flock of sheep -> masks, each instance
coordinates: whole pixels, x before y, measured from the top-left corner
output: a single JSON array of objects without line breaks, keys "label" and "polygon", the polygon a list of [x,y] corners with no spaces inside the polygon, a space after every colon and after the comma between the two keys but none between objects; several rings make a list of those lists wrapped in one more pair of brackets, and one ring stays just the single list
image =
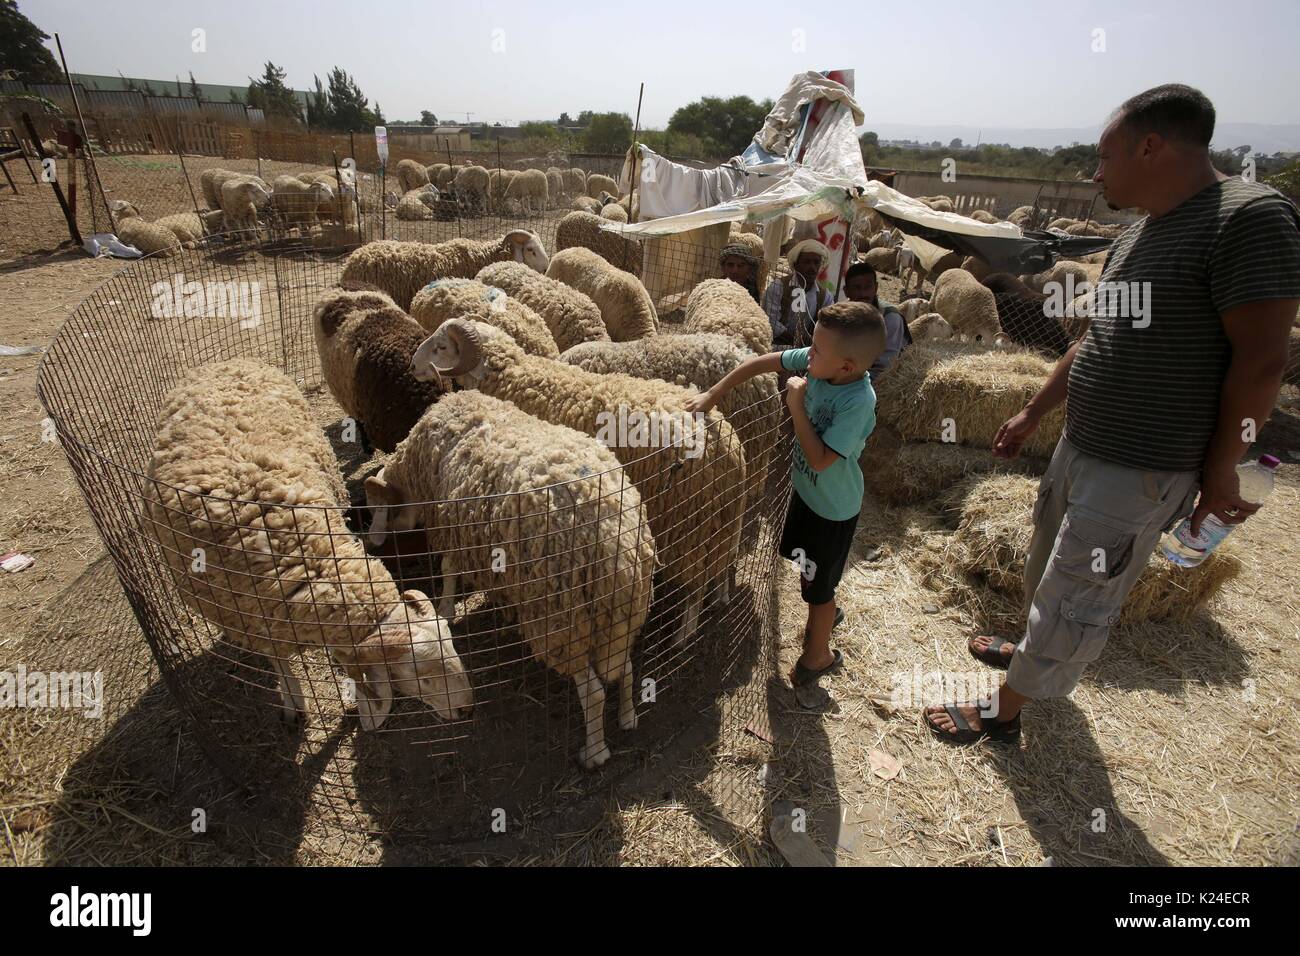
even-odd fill
[{"label": "flock of sheep", "polygon": [[560,208],[565,201],[572,201],[572,208],[626,222],[632,209],[626,196],[618,201],[616,183],[611,177],[594,173],[589,174],[578,167],[516,170],[508,169],[491,169],[478,165],[421,164],[409,158],[397,162],[396,175],[401,192],[385,196],[386,203],[395,209],[399,221],[448,220],[463,216],[494,214],[517,218],[537,215],[546,210]]},{"label": "flock of sheep", "polygon": [[[1099,282],[1105,253],[1095,253],[1075,260],[1061,259],[1045,272],[1020,276],[995,272],[980,258],[951,252],[938,259],[928,271],[922,270],[914,254],[903,246],[903,233],[886,227],[879,217],[870,214],[855,226],[855,244],[861,258],[879,273],[901,277],[905,296],[915,280],[917,295],[903,300],[899,309],[916,341],[966,340],[1001,346],[1013,344],[1060,356],[1086,331],[1091,308],[1090,289]],[[1048,227],[1071,235],[1115,238],[1124,227],[1056,217]],[[1061,318],[1053,317],[1043,308],[1048,296],[1043,289],[1070,288],[1082,289]],[[1025,228],[1035,214],[1032,206],[1022,206],[1011,212],[1006,221]],[[920,201],[938,211],[953,212],[952,200],[947,196],[920,197]],[[975,209],[969,217],[982,222],[1001,221],[987,210]],[[929,298],[922,295],[926,282],[933,284]]]},{"label": "flock of sheep", "polygon": [[[600,255],[603,237],[584,233],[582,218],[561,232],[552,255],[531,232],[515,229],[496,239],[426,243],[377,240],[357,248],[345,263],[337,286],[320,295],[311,317],[323,380],[336,403],[386,457],[364,486],[372,521],[364,536],[342,522],[349,503],[331,447],[292,380],[267,365],[242,359],[193,369],[170,394],[160,417],[144,515],[187,604],[237,643],[268,658],[279,677],[284,713],[293,718],[306,710],[302,690],[285,661],[306,649],[324,649],[352,679],[363,728],[380,726],[397,692],[421,698],[445,719],[463,718],[473,703],[475,676],[461,659],[449,630],[457,595],[483,591],[513,615],[530,654],[575,683],[587,726],[578,761],[588,769],[606,762],[605,686],[618,684],[620,727],[636,726],[631,653],[649,617],[652,595],[681,610],[673,645],[694,639],[706,601],[729,604],[733,574],[779,441],[782,409],[775,374],[758,378],[709,415],[687,413],[686,401],[752,352],[772,349],[767,317],[742,287],[723,279],[705,280],[692,292],[683,323],[662,324],[641,280]],[[437,602],[419,591],[400,591],[381,559],[366,551],[394,533],[425,529],[429,551],[441,556]],[[611,441],[610,422],[656,422],[661,431],[630,429]]]}]

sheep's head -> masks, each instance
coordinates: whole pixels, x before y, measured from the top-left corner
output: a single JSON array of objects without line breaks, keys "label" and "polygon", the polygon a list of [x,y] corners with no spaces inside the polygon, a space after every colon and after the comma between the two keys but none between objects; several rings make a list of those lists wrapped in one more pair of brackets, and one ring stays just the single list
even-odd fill
[{"label": "sheep's head", "polygon": [[466,378],[472,386],[478,384],[483,357],[481,324],[454,317],[443,323],[417,347],[411,362],[411,373],[418,381],[434,381],[444,375],[454,378]]},{"label": "sheep's head", "polygon": [[[389,532],[399,533],[411,531],[426,524],[425,510],[422,504],[410,501],[408,493],[396,483],[388,479],[385,468],[367,478],[364,483],[367,505],[374,515],[368,534],[368,543],[378,546]],[[429,464],[436,470],[436,463],[422,463],[422,467]]]},{"label": "sheep's head", "polygon": [[326,202],[332,201],[334,197],[333,191],[329,185],[323,182],[316,181],[312,183],[310,187],[310,192],[314,201],[318,204]]},{"label": "sheep's head", "polygon": [[134,218],[140,218],[140,213],[133,204],[128,201],[115,199],[109,202],[110,211],[117,222],[122,222]]},{"label": "sheep's head", "polygon": [[374,633],[356,647],[356,663],[363,679],[358,681],[354,672],[350,673],[356,683],[358,709],[363,729],[376,730],[386,719],[391,710],[395,687],[401,695],[419,698],[446,720],[460,719],[468,715],[474,704],[472,684],[455,648],[447,621],[439,616],[427,596],[419,590],[402,591],[400,604],[391,610]]},{"label": "sheep's head", "polygon": [[514,261],[524,263],[535,271],[544,274],[549,266],[549,257],[539,237],[533,233],[526,230],[513,230],[505,235],[503,240],[512,251]]}]

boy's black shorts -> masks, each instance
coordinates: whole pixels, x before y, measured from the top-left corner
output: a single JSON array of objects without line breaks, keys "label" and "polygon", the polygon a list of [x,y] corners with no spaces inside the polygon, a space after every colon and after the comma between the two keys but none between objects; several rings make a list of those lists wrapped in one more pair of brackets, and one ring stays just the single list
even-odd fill
[{"label": "boy's black shorts", "polygon": [[[858,519],[857,515],[841,522],[822,518],[803,502],[797,491],[792,490],[790,504],[781,538],[779,553],[783,558],[799,561],[802,565],[800,579],[802,598],[808,604],[823,604],[832,600],[846,563]],[[794,553],[796,549],[802,550],[798,557]]]}]

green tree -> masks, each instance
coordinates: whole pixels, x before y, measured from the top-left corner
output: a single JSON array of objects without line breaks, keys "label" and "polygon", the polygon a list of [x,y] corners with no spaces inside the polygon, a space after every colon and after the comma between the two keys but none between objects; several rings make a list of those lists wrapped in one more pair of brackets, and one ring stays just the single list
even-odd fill
[{"label": "green tree", "polygon": [[190,79],[189,87],[190,95],[201,104],[203,101],[203,97],[201,89],[195,79],[194,75],[191,70],[189,75]]},{"label": "green tree", "polygon": [[556,123],[557,126],[565,127],[574,125],[573,120],[567,112],[562,112]]},{"label": "green tree", "polygon": [[342,131],[364,131],[383,124],[382,112],[376,102],[374,111],[368,108],[368,100],[353,78],[345,71],[335,65],[328,78],[328,101],[330,105],[329,118],[325,125],[330,128]]},{"label": "green tree", "polygon": [[592,119],[594,115],[592,111],[588,110],[580,111],[575,125],[582,127],[588,127],[591,123]]},{"label": "green tree", "polygon": [[625,151],[631,143],[633,129],[631,117],[624,113],[609,112],[593,114],[583,137],[584,148],[589,151],[600,153],[613,153]]},{"label": "green tree", "polygon": [[49,37],[17,9],[16,0],[0,0],[0,70],[15,70],[19,79],[32,83],[54,83],[63,79],[62,71],[52,53],[43,44]]},{"label": "green tree", "polygon": [[961,138],[953,138],[949,144],[949,150],[959,150],[963,148],[963,142]]},{"label": "green tree", "polygon": [[296,120],[301,120],[300,105],[293,92],[285,83],[286,72],[268,60],[265,65],[263,77],[259,80],[250,80],[247,96],[248,105],[263,110],[267,117],[273,116]]},{"label": "green tree", "polygon": [[438,126],[438,120],[435,114],[427,110],[422,110],[420,115],[421,117],[420,121],[422,125],[434,126]]},{"label": "green tree", "polygon": [[313,75],[314,89],[308,94],[307,119],[309,126],[319,128],[333,128],[333,114],[328,92],[323,86],[319,76]]},{"label": "green tree", "polygon": [[531,138],[547,140],[559,140],[561,136],[560,131],[554,123],[542,121],[527,121],[520,124],[521,133],[526,138]]},{"label": "green tree", "polygon": [[730,156],[740,154],[748,147],[754,135],[761,127],[773,104],[770,99],[757,103],[747,96],[741,95],[725,99],[718,97],[704,97],[678,109],[671,117],[668,126],[669,133],[693,134],[716,145],[716,152]]}]

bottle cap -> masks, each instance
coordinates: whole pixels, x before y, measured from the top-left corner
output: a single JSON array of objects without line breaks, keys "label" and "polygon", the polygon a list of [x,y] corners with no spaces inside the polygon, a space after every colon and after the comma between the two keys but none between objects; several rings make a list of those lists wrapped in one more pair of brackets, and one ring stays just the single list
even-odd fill
[{"label": "bottle cap", "polygon": [[1280,459],[1271,455],[1262,455],[1259,459],[1259,464],[1271,470],[1276,468],[1280,463]]}]

